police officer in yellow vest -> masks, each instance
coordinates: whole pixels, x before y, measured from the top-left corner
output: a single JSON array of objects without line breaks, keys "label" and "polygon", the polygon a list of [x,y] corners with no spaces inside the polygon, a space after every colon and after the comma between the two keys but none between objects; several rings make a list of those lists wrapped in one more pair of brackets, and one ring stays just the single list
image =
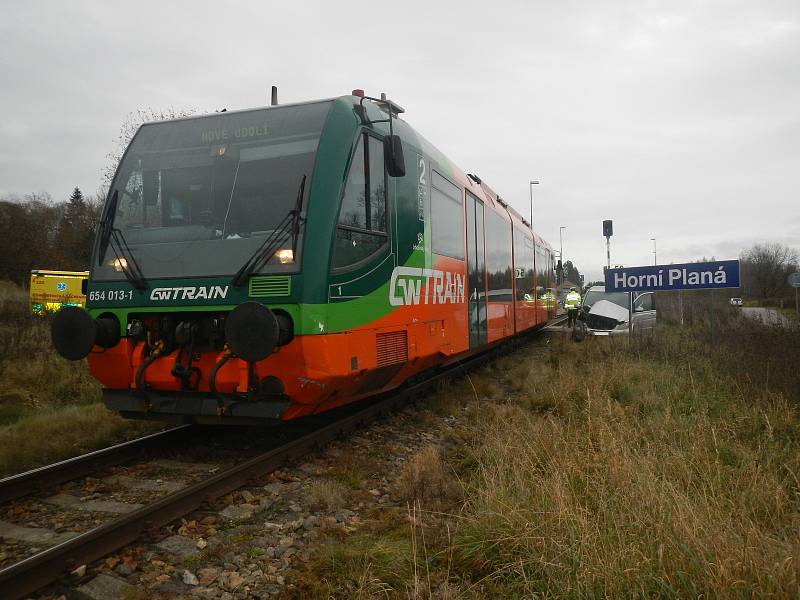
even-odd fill
[{"label": "police officer in yellow vest", "polygon": [[572,287],[566,297],[564,302],[564,306],[567,312],[568,318],[568,326],[572,327],[576,324],[576,319],[579,307],[581,303],[581,297],[574,287]]}]

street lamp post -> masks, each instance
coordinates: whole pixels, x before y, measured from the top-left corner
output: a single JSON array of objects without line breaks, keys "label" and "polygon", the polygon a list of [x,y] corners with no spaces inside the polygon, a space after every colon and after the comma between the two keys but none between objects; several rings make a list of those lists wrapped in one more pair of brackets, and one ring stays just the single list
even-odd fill
[{"label": "street lamp post", "polygon": [[656,238],[650,238],[653,243],[654,264],[655,265],[657,265],[657,253]]},{"label": "street lamp post", "polygon": [[530,220],[531,228],[533,228],[533,185],[538,185],[540,181],[536,180],[529,181],[530,199]]}]

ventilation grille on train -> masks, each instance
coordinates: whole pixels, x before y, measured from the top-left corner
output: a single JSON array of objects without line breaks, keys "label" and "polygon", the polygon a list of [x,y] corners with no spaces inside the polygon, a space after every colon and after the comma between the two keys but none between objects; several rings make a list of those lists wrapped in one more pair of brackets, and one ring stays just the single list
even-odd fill
[{"label": "ventilation grille on train", "polygon": [[266,297],[289,296],[291,291],[291,278],[288,276],[271,276],[267,277],[254,277],[249,280],[249,297]]},{"label": "ventilation grille on train", "polygon": [[377,366],[381,367],[393,364],[402,363],[408,361],[408,351],[407,334],[404,329],[403,331],[380,333],[376,334],[377,362]]}]

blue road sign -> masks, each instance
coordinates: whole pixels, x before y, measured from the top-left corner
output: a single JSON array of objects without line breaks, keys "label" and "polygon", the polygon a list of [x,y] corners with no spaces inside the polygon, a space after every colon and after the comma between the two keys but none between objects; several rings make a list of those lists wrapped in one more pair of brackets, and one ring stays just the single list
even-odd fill
[{"label": "blue road sign", "polygon": [[605,291],[623,292],[640,291],[659,291],[728,288],[739,288],[740,282],[739,260],[726,260],[700,263],[694,263],[617,268],[607,270],[605,276]]}]

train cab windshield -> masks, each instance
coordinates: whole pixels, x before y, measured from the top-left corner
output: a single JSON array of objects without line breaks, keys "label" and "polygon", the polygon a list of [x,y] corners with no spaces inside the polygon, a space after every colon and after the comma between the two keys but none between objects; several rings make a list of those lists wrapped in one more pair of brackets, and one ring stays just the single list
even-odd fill
[{"label": "train cab windshield", "polygon": [[[331,104],[327,101],[147,124],[140,128],[121,162],[111,188],[110,198],[117,192],[118,199],[105,210],[114,209],[113,226],[120,231],[134,258],[147,278],[233,275],[308,193],[319,138]],[[260,271],[289,273],[298,269],[301,245],[287,240]],[[96,244],[92,276],[96,280],[124,279],[119,257],[111,250],[101,257]]]}]

